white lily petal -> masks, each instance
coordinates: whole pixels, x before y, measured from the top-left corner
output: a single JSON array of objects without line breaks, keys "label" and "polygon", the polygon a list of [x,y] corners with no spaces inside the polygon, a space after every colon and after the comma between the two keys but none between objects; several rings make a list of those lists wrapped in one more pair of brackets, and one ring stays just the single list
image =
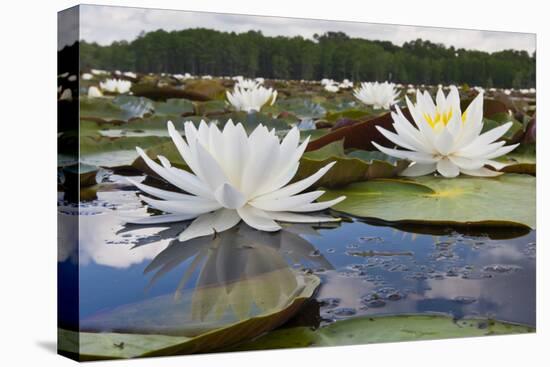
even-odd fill
[{"label": "white lily petal", "polygon": [[449,160],[461,169],[466,169],[473,170],[481,168],[484,164],[483,160],[467,158],[458,156],[451,155],[447,157],[449,158]]},{"label": "white lily petal", "polygon": [[464,174],[472,176],[483,177],[494,177],[502,175],[504,173],[484,168],[486,167],[483,167],[476,170],[471,170],[463,169],[459,170]]},{"label": "white lily petal", "polygon": [[341,196],[334,199],[328,201],[309,203],[292,209],[291,212],[308,212],[319,211],[324,210],[333,206],[341,202],[346,199],[346,196]]},{"label": "white lily petal", "polygon": [[139,194],[139,198],[155,209],[174,214],[187,214],[198,215],[219,209],[221,206],[218,202],[198,197],[190,196],[195,199],[179,200],[157,200]]},{"label": "white lily petal", "polygon": [[417,150],[417,148],[410,144],[404,139],[400,136],[385,129],[380,126],[376,126],[377,130],[385,137],[392,142],[398,146],[411,150]]},{"label": "white lily petal", "polygon": [[496,170],[501,170],[511,164],[509,163],[504,163],[492,160],[487,160],[486,162],[485,160],[485,165],[489,165],[490,166]]},{"label": "white lily petal", "polygon": [[434,163],[425,164],[419,163],[415,163],[413,164],[412,164],[400,173],[401,176],[410,177],[416,177],[426,175],[432,173],[436,171],[436,164]]},{"label": "white lily petal", "polygon": [[337,163],[335,162],[331,162],[319,170],[314,174],[310,176],[280,189],[261,196],[256,198],[256,200],[272,200],[281,198],[291,196],[300,192],[306,189],[312,185],[317,181]]},{"label": "white lily petal", "polygon": [[291,212],[266,212],[268,216],[275,220],[284,222],[303,223],[314,223],[331,222],[340,221],[340,218],[331,217],[325,216],[313,216],[293,213]]},{"label": "white lily petal", "polygon": [[447,158],[443,158],[437,162],[437,171],[442,175],[445,177],[450,178],[458,176],[460,172],[459,168]]},{"label": "white lily petal", "polygon": [[225,208],[232,209],[236,209],[242,207],[246,202],[246,198],[244,195],[231,185],[227,183],[223,183],[215,192],[215,196],[219,203],[222,204]]},{"label": "white lily petal", "polygon": [[223,171],[218,163],[210,153],[205,149],[201,143],[199,143],[194,145],[195,155],[197,159],[198,164],[202,167],[201,171],[204,181],[209,185],[212,190],[216,190],[220,186],[228,181]]},{"label": "white lily petal", "polygon": [[213,213],[203,214],[196,219],[179,235],[178,239],[182,242],[198,237],[211,235],[217,232],[222,232],[233,227],[239,223],[241,219],[238,214],[237,211],[229,209],[220,209]]},{"label": "white lily petal", "polygon": [[435,144],[436,148],[440,154],[445,156],[447,155],[452,151],[453,147],[454,139],[452,134],[448,131],[446,127],[444,127],[441,132],[438,136],[435,141]]},{"label": "white lily petal", "polygon": [[187,200],[195,197],[193,196],[181,193],[170,191],[160,189],[140,183],[132,179],[127,178],[127,182],[128,181],[142,191],[146,193],[161,199],[168,200]]},{"label": "white lily petal", "polygon": [[170,223],[184,221],[196,218],[197,215],[171,214],[162,214],[164,215],[159,215],[143,217],[137,217],[123,216],[119,217],[126,223],[133,224],[157,224]]},{"label": "white lily petal", "polygon": [[371,143],[379,150],[384,153],[397,158],[406,159],[416,162],[421,163],[432,163],[438,161],[433,156],[425,153],[420,152],[408,151],[393,149],[386,148],[374,142]]},{"label": "white lily petal", "polygon": [[502,147],[498,149],[492,153],[485,156],[483,157],[486,159],[494,159],[509,153],[519,146],[519,142],[518,144],[515,144],[507,146]]},{"label": "white lily petal", "polygon": [[463,149],[468,150],[470,146],[473,146],[477,144],[483,145],[487,145],[495,141],[500,138],[509,130],[512,125],[512,122],[508,122],[498,127],[492,129],[480,135]]},{"label": "white lily petal", "polygon": [[256,208],[268,211],[288,211],[306,204],[310,203],[318,198],[325,193],[323,191],[313,191],[293,196],[274,199],[256,199],[249,202],[250,205]]},{"label": "white lily petal", "polygon": [[199,195],[203,190],[198,189],[192,175],[185,177],[182,175],[173,173],[174,168],[167,169],[158,164],[148,157],[144,151],[140,147],[135,147],[138,153],[150,169],[162,178],[173,185],[193,194]]},{"label": "white lily petal", "polygon": [[280,230],[282,228],[276,222],[267,215],[265,211],[256,208],[249,205],[244,206],[244,207],[237,209],[238,214],[243,220],[246,223],[250,226],[256,229],[264,231],[271,231],[271,232]]}]

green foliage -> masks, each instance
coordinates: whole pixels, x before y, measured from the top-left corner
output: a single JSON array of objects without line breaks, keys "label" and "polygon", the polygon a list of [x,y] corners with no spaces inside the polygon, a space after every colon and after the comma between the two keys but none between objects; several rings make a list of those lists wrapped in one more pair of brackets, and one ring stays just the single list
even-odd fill
[{"label": "green foliage", "polygon": [[235,349],[240,351],[317,346],[330,346],[424,340],[492,335],[499,335],[534,332],[534,329],[526,326],[482,319],[466,319],[455,321],[451,317],[438,315],[401,315],[399,316],[387,316],[354,318],[334,323],[316,330],[306,327],[300,327],[277,330],[248,343],[242,344]]},{"label": "green foliage", "polygon": [[506,50],[492,53],[454,48],[419,39],[405,43],[401,48],[389,42],[352,38],[341,32],[328,32],[311,40],[300,37],[268,37],[257,31],[242,33],[228,33],[202,28],[167,32],[162,30],[145,33],[132,42],[114,42],[108,46],[101,46],[95,43],[81,42],[80,49],[83,69],[90,68],[116,69],[159,73],[163,72],[174,73],[189,72],[195,75],[242,75],[250,77],[261,76],[266,78],[319,80],[324,77],[341,80],[345,78],[356,80],[390,80],[403,83],[426,84],[448,83],[478,85],[489,87],[535,87],[535,56],[523,51]]}]

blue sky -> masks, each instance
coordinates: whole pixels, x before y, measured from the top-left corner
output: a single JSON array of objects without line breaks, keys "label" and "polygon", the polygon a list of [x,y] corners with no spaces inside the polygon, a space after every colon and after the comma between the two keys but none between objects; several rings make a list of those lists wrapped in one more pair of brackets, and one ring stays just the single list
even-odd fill
[{"label": "blue sky", "polygon": [[393,25],[353,22],[302,19],[192,12],[185,11],[85,5],[81,7],[81,39],[97,42],[104,45],[116,40],[134,40],[142,30],[147,31],[162,29],[169,31],[190,28],[204,27],[224,31],[234,31],[238,33],[250,30],[261,30],[265,36],[292,36],[299,35],[311,39],[314,33],[322,34],[327,31],[342,31],[351,36],[375,40],[387,40],[399,45],[411,40],[419,38],[460,48],[475,49],[491,52],[506,49],[526,50],[531,53],[536,49],[535,35],[527,33],[501,32],[412,26]]}]

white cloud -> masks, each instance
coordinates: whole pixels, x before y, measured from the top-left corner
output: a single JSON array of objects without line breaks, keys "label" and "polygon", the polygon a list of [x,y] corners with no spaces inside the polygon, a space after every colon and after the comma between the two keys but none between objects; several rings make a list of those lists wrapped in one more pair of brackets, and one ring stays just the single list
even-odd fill
[{"label": "white cloud", "polygon": [[536,49],[535,34],[525,33],[503,32],[398,25],[318,20],[226,14],[153,9],[82,5],[81,10],[81,39],[105,45],[117,40],[134,40],[141,31],[148,31],[163,29],[167,31],[201,27],[224,31],[245,32],[251,30],[260,30],[266,36],[293,36],[300,35],[306,38],[312,38],[315,33],[321,34],[330,31],[342,31],[350,36],[376,40],[388,40],[400,46],[405,42],[419,38],[459,48],[476,49],[491,52],[506,49],[526,50],[531,53]]}]

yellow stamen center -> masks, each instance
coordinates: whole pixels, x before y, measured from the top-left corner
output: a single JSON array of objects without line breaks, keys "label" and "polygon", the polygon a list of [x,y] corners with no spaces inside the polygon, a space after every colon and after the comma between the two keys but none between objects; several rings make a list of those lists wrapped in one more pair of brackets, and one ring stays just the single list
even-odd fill
[{"label": "yellow stamen center", "polygon": [[[453,117],[453,109],[449,107],[449,110],[445,112],[440,112],[439,108],[436,107],[436,111],[435,116],[432,116],[427,113],[424,113],[423,116],[427,123],[435,130],[439,125],[439,124],[443,124],[445,127]],[[466,119],[466,110],[461,117],[462,122],[464,123]]]}]

